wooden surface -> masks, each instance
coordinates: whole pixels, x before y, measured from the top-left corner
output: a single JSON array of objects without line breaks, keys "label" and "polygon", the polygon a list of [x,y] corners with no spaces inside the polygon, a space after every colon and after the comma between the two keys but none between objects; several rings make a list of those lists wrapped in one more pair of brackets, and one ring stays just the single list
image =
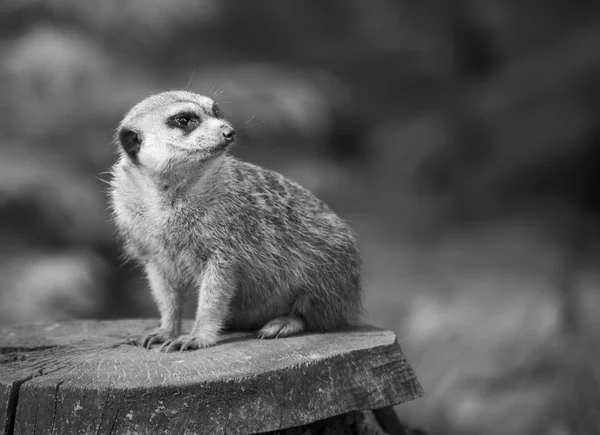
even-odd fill
[{"label": "wooden surface", "polygon": [[55,434],[78,433],[109,434],[134,433],[243,434],[268,431],[301,425],[351,411],[379,408],[419,398],[423,393],[392,332],[366,327],[338,333],[310,334],[274,340],[257,340],[250,334],[238,333],[229,335],[215,347],[186,353],[161,353],[137,347],[132,341],[157,324],[157,320],[124,320],[120,321],[79,321],[48,325],[15,326],[0,329],[0,427],[8,434]]}]

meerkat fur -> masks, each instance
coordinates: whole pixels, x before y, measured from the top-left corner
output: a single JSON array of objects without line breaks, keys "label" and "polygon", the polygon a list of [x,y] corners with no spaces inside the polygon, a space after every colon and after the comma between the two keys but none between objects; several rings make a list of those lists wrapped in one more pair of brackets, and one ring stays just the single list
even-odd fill
[{"label": "meerkat fur", "polygon": [[[110,192],[113,214],[127,256],[143,266],[161,317],[160,327],[143,337],[141,344],[148,348],[160,343],[160,351],[192,350],[214,345],[224,330],[256,330],[259,338],[277,338],[308,331],[331,331],[357,323],[361,313],[361,263],[355,234],[349,226],[310,192],[294,182],[277,173],[237,159],[227,152],[236,134],[231,125],[221,117],[217,106],[212,99],[185,91],[171,91],[151,96],[134,106],[119,125],[116,137],[120,156],[113,168]],[[181,330],[183,296],[188,289],[197,291],[197,309],[193,329],[185,335]]]}]

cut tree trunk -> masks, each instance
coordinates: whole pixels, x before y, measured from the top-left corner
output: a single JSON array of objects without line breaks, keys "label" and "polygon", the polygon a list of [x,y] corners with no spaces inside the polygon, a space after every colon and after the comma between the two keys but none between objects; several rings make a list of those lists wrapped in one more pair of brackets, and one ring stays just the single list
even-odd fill
[{"label": "cut tree trunk", "polygon": [[77,321],[44,325],[24,325],[0,329],[0,426],[5,434],[109,434],[128,433],[193,434],[258,433],[300,426],[357,411],[384,408],[420,397],[423,393],[414,372],[405,359],[393,333],[367,326],[340,332],[321,334],[308,334],[273,340],[259,340],[249,333],[228,334],[214,347],[191,352],[161,353],[136,346],[137,338],[156,324],[157,320],[121,320],[117,321]]}]

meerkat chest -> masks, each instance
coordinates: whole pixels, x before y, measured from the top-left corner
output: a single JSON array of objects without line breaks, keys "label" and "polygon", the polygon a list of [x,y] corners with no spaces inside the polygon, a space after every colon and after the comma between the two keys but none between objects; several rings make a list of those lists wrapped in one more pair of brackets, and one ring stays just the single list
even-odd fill
[{"label": "meerkat chest", "polygon": [[163,264],[170,264],[177,269],[195,269],[198,264],[203,262],[206,256],[206,249],[202,241],[201,221],[192,210],[187,210],[181,206],[169,204],[153,192],[139,192],[136,196],[116,192],[115,196],[115,219],[120,231],[124,236],[128,253],[142,261],[157,261]]}]

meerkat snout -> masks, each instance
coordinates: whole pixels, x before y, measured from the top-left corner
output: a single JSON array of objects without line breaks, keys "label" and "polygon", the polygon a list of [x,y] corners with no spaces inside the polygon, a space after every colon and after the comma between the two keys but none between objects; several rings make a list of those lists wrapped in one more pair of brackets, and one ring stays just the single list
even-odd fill
[{"label": "meerkat snout", "polygon": [[226,142],[229,143],[233,142],[235,140],[235,136],[236,132],[231,126],[224,124],[222,126],[222,134]]}]

